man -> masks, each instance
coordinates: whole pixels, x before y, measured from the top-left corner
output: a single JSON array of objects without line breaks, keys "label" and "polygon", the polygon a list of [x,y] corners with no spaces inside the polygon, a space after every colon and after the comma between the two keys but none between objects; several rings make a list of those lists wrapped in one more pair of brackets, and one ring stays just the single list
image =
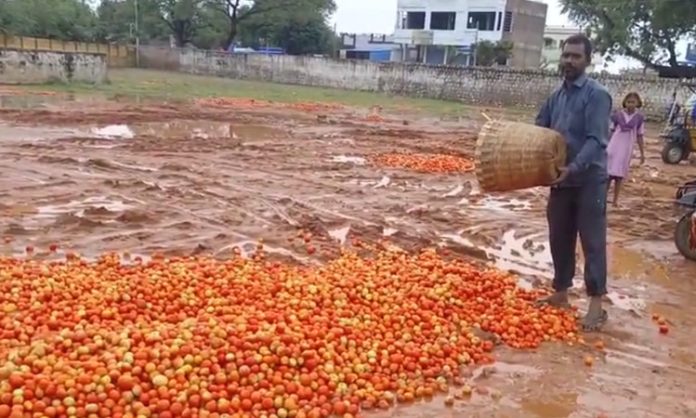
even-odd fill
[{"label": "man", "polygon": [[551,252],[554,265],[553,295],[539,302],[561,307],[569,307],[568,292],[575,274],[577,237],[579,233],[585,260],[584,278],[590,302],[588,311],[582,322],[583,328],[588,331],[599,329],[609,317],[602,307],[602,298],[606,293],[607,264],[606,257],[606,216],[607,148],[612,100],[606,89],[596,81],[587,77],[585,70],[591,61],[592,45],[585,35],[573,35],[566,40],[561,54],[561,68],[565,81],[545,102],[536,119],[537,125],[553,129],[562,134],[567,144],[567,166],[561,169],[559,177],[551,188],[547,211]]}]

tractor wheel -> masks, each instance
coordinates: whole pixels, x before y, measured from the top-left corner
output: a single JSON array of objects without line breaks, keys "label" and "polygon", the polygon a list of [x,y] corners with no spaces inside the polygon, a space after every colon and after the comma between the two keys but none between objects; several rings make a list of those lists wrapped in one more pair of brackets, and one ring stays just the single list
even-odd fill
[{"label": "tractor wheel", "polygon": [[696,261],[696,249],[693,250],[690,242],[693,222],[692,218],[694,213],[693,211],[683,216],[676,225],[674,237],[675,244],[680,253],[686,258],[693,261]]}]

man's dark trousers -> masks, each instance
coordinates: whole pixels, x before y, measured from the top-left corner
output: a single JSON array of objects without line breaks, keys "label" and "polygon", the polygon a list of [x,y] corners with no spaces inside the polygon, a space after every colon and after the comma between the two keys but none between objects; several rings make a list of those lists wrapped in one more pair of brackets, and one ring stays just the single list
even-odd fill
[{"label": "man's dark trousers", "polygon": [[547,210],[551,252],[555,271],[553,285],[555,291],[563,291],[572,287],[572,281],[575,274],[577,238],[579,233],[585,260],[584,275],[588,297],[606,295],[607,267],[606,246],[607,224],[606,210],[607,202],[607,182],[593,182],[578,186],[553,187],[550,192]]}]

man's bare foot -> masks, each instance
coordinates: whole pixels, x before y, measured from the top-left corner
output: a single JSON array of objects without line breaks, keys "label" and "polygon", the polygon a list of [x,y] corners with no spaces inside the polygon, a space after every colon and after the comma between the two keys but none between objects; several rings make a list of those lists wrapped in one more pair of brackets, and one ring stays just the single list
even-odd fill
[{"label": "man's bare foot", "polygon": [[608,313],[602,307],[602,301],[601,297],[592,297],[590,303],[587,313],[581,322],[583,330],[587,332],[598,331],[608,321]]},{"label": "man's bare foot", "polygon": [[541,299],[537,300],[536,305],[540,307],[541,306],[547,305],[559,308],[566,309],[570,308],[570,304],[568,299],[568,295],[567,291],[563,291],[559,292],[556,292],[549,296]]}]

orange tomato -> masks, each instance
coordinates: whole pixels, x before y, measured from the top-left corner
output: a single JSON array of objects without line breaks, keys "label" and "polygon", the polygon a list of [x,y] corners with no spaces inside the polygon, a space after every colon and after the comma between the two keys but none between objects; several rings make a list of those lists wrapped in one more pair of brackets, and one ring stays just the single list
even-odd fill
[{"label": "orange tomato", "polygon": [[[496,345],[477,336],[481,330],[512,348],[534,348],[548,340],[578,342],[578,329],[572,313],[533,303],[543,292],[518,288],[516,278],[501,271],[482,269],[456,259],[444,259],[435,249],[411,254],[390,248],[385,241],[372,245],[353,238],[361,254],[346,249],[325,265],[304,267],[266,260],[260,241],[259,250],[251,259],[238,256],[223,261],[201,256],[169,258],[158,253],[149,260],[124,265],[118,254],[104,254],[92,263],[68,253],[64,262],[0,258],[0,319],[0,342],[0,364],[15,364],[16,368],[0,368],[0,378],[8,382],[0,387],[0,418],[31,409],[33,414],[50,417],[67,416],[131,417],[140,415],[166,417],[283,415],[299,417],[358,416],[365,410],[392,408],[396,401],[409,402],[448,392],[448,383],[465,383],[464,366],[492,363]],[[302,230],[297,235],[309,242],[313,237]]]}]

